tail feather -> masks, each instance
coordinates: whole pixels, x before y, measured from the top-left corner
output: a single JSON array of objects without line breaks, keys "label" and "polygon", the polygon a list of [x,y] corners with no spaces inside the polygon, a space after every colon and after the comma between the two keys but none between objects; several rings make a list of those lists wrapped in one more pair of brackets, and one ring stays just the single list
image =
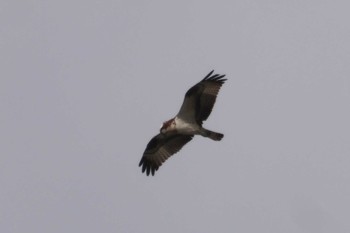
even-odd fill
[{"label": "tail feather", "polygon": [[203,136],[208,137],[213,140],[216,141],[220,141],[224,136],[224,134],[219,133],[215,132],[205,129],[205,131],[203,132],[205,132]]}]

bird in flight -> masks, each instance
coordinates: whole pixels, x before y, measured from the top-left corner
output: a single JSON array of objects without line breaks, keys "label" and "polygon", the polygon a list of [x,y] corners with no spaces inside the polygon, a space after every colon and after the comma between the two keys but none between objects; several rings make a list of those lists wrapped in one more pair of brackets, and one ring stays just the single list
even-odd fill
[{"label": "bird in flight", "polygon": [[213,74],[214,70],[213,70],[201,81],[192,87],[186,92],[184,100],[179,112],[174,118],[164,122],[160,130],[160,133],[151,139],[146,148],[139,164],[142,168],[142,172],[146,172],[147,176],[150,174],[154,175],[160,166],[171,156],[177,152],[196,135],[200,135],[216,141],[220,141],[224,135],[204,128],[202,125],[203,121],[207,120],[213,108],[219,91],[221,87],[227,79],[224,79],[225,75]]}]

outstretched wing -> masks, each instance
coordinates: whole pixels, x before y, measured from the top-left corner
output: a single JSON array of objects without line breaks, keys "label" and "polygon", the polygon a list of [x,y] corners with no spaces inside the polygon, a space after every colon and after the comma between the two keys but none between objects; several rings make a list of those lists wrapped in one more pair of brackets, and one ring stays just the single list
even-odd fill
[{"label": "outstretched wing", "polygon": [[184,101],[177,116],[180,118],[184,119],[189,122],[195,122],[200,125],[208,118],[212,110],[216,100],[219,91],[221,87],[227,79],[224,79],[225,75],[219,75],[217,74],[213,75],[214,69],[201,81],[189,89],[186,94]]},{"label": "outstretched wing", "polygon": [[143,155],[139,164],[139,166],[142,166],[142,172],[146,172],[147,176],[151,173],[153,175],[164,162],[171,156],[176,153],[187,143],[193,138],[193,135],[185,135],[175,134],[167,136],[163,134],[159,134],[154,136],[148,144]]}]

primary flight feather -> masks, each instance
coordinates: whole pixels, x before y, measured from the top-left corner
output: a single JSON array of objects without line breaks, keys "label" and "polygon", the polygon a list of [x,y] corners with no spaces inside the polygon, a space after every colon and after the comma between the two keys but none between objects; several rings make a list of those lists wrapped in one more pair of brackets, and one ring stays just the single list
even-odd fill
[{"label": "primary flight feather", "polygon": [[205,129],[202,125],[203,121],[207,120],[213,108],[219,91],[221,87],[227,79],[224,79],[225,75],[213,75],[214,69],[201,81],[192,87],[186,92],[184,100],[179,112],[174,118],[164,122],[158,135],[154,136],[148,144],[146,148],[139,164],[142,168],[142,172],[146,172],[147,176],[150,174],[154,175],[160,166],[171,156],[176,153],[187,143],[192,140],[194,135],[200,135],[216,141],[220,141],[224,135],[220,133],[215,132]]}]

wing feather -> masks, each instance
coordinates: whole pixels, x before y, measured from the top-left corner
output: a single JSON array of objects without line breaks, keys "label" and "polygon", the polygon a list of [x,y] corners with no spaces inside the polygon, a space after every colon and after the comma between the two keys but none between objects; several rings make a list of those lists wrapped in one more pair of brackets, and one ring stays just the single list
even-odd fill
[{"label": "wing feather", "polygon": [[142,166],[142,172],[146,172],[147,176],[150,174],[154,175],[160,166],[171,156],[176,153],[187,143],[193,138],[193,135],[183,135],[177,134],[169,135],[159,134],[154,136],[148,144],[143,155],[139,164],[139,166]]},{"label": "wing feather", "polygon": [[185,98],[178,114],[176,115],[180,118],[184,119],[189,122],[195,122],[201,126],[203,121],[207,120],[211,112],[216,101],[217,96],[221,87],[227,79],[224,79],[225,75],[221,75],[217,74],[213,75],[214,69],[201,81],[189,89],[186,93]]}]

